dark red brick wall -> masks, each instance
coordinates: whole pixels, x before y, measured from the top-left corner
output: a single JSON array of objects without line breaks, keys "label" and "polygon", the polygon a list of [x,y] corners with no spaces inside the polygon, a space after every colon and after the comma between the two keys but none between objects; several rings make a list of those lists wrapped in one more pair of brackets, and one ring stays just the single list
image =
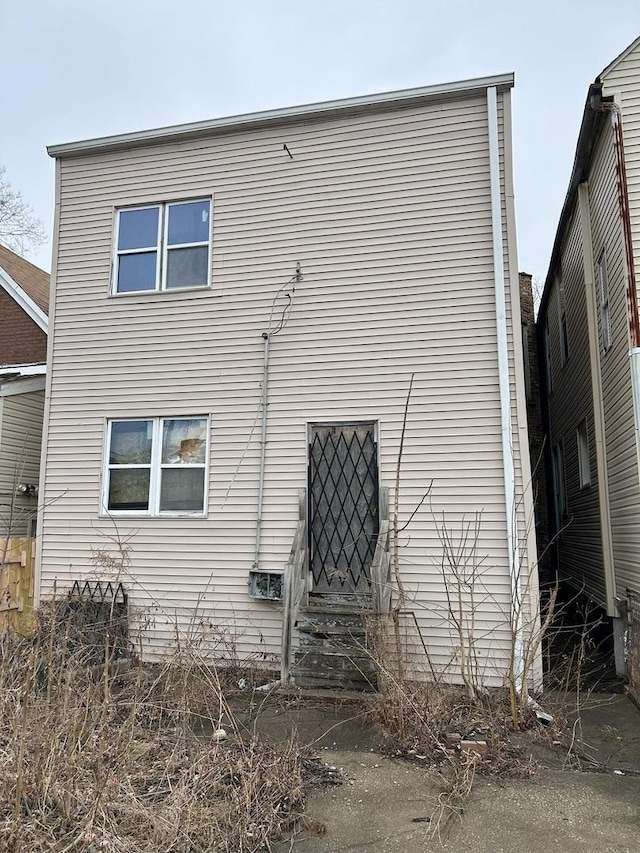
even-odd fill
[{"label": "dark red brick wall", "polygon": [[555,575],[551,564],[549,552],[549,533],[547,503],[547,482],[544,453],[545,434],[543,424],[541,405],[541,389],[532,285],[532,275],[525,273],[519,273],[522,332],[528,340],[528,365],[529,387],[527,397],[527,415],[533,491],[535,503],[535,517],[540,581],[543,586],[552,582]]},{"label": "dark red brick wall", "polygon": [[1,287],[0,289],[0,364],[15,364],[46,361],[47,336],[39,327]]}]

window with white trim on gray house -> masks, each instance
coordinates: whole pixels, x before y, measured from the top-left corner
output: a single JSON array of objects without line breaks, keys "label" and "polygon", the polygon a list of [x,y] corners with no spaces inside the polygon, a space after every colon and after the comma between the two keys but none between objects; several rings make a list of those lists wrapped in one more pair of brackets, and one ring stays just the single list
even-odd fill
[{"label": "window with white trim on gray house", "polygon": [[569,347],[567,321],[565,290],[564,285],[561,275],[557,280],[558,289],[557,292],[557,299],[558,315],[561,364],[562,368],[569,357]]},{"label": "window with white trim on gray house", "polygon": [[546,387],[547,395],[551,393],[553,389],[552,364],[551,357],[551,346],[548,319],[548,315],[545,319],[543,334],[544,350],[544,361],[546,381]]},{"label": "window with white trim on gray house", "polygon": [[587,420],[585,419],[578,425],[577,432],[577,441],[579,470],[580,488],[582,489],[591,484],[591,478],[589,452],[588,431]]},{"label": "window with white trim on gray house", "polygon": [[607,275],[606,262],[606,253],[604,247],[598,256],[597,267],[597,277],[601,324],[602,348],[605,353],[611,346],[612,342]]},{"label": "window with white trim on gray house", "polygon": [[103,501],[104,508],[109,514],[162,515],[203,515],[205,511],[209,424],[208,417],[183,418],[115,419],[108,422],[106,462]]},{"label": "window with white trim on gray house", "polygon": [[113,294],[148,292],[200,287],[209,285],[211,236],[211,199],[194,200],[123,208],[116,211],[116,226],[112,290]]},{"label": "window with white trim on gray house", "polygon": [[553,447],[552,459],[554,498],[555,531],[558,532],[562,529],[563,521],[568,516],[568,506],[567,501],[563,442],[561,440]]}]

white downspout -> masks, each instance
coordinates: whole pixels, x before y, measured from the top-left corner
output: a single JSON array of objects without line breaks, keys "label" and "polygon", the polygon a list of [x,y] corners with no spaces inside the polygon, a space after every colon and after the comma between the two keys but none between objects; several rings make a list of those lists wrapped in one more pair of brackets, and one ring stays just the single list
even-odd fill
[{"label": "white downspout", "polygon": [[507,533],[508,561],[511,587],[512,607],[515,623],[512,627],[514,634],[513,662],[516,692],[521,693],[523,688],[524,654],[521,576],[515,488],[515,471],[512,441],[510,380],[509,373],[503,238],[502,233],[502,216],[497,96],[497,87],[488,87],[487,93],[491,203],[497,343],[502,444]]},{"label": "white downspout", "polygon": [[269,352],[270,334],[265,331],[262,335],[264,343],[262,389],[261,397],[262,417],[258,495],[257,502],[257,512],[255,546],[253,569],[258,571],[259,565],[259,557],[261,538],[262,512],[264,489],[266,453],[267,427],[268,383]]}]

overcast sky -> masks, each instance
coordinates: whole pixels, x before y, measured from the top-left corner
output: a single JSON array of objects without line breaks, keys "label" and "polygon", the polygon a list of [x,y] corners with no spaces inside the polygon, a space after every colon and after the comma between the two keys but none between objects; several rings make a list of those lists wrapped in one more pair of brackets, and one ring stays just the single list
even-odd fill
[{"label": "overcast sky", "polygon": [[[539,277],[545,275],[559,213],[566,190],[588,85],[640,32],[640,0],[510,0],[234,0],[0,0],[3,88],[0,128],[0,158],[13,185],[20,190],[51,233],[54,201],[53,162],[46,154],[45,145],[228,115],[433,84],[511,71],[517,75],[514,96],[514,149],[519,267]],[[49,271],[51,243],[29,257]]]}]

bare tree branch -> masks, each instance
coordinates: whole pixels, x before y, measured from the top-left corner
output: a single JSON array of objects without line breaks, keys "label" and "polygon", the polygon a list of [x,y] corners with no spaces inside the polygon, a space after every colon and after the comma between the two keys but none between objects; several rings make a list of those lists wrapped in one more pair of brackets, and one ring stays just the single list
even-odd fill
[{"label": "bare tree branch", "polygon": [[6,168],[0,165],[0,243],[21,255],[27,250],[37,248],[45,242],[46,234],[43,222],[35,215],[32,209],[26,202],[19,191],[13,187],[6,177]]}]

